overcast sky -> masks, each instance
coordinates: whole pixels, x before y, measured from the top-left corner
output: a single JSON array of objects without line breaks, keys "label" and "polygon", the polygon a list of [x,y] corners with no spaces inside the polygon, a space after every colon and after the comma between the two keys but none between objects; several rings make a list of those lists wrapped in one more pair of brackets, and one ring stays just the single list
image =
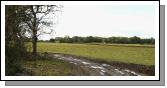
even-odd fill
[{"label": "overcast sky", "polygon": [[43,39],[45,39],[44,40],[57,37],[62,37],[66,35],[69,35],[70,37],[75,36],[96,36],[103,37],[120,36],[124,36],[129,37],[134,36],[138,36],[143,38],[147,38],[154,37],[155,23],[155,7],[152,5],[65,5],[62,11],[62,15],[59,15],[58,24],[54,25],[53,24],[54,31],[55,29],[56,34],[51,35],[43,35],[38,38]]}]

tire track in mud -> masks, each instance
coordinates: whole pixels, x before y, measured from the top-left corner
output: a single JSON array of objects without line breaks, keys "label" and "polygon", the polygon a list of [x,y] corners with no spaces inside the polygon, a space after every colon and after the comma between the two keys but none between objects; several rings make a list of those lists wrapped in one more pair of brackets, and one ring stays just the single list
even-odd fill
[{"label": "tire track in mud", "polygon": [[131,70],[125,69],[127,68],[122,69],[121,67],[121,69],[118,67],[112,66],[108,64],[104,63],[100,63],[87,60],[88,59],[73,57],[69,55],[67,56],[60,54],[52,54],[52,56],[56,59],[58,59],[66,61],[74,65],[73,67],[75,71],[76,74],[71,74],[74,75],[78,75],[77,72],[77,70],[81,70],[79,71],[83,73],[79,75],[81,75],[86,76],[84,75],[89,76],[141,76],[145,74],[141,74]]}]

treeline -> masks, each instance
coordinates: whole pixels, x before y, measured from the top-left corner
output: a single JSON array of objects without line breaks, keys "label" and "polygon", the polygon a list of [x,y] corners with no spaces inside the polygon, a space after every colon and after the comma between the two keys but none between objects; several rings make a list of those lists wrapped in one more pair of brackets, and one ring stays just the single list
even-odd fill
[{"label": "treeline", "polygon": [[153,38],[141,38],[136,36],[130,37],[110,37],[106,38],[102,37],[89,36],[85,37],[76,36],[72,37],[66,36],[64,37],[56,37],[54,40],[52,37],[49,41],[49,42],[53,42],[66,43],[110,43],[125,44],[155,44],[155,39]]}]

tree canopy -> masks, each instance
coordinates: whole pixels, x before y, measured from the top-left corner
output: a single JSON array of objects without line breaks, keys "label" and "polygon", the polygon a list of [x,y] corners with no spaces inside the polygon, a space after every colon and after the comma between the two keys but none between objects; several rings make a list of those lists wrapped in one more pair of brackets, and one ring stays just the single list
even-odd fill
[{"label": "tree canopy", "polygon": [[141,38],[136,36],[130,37],[114,37],[116,36],[105,38],[107,37],[102,37],[90,36],[84,37],[78,36],[68,37],[70,36],[66,36],[64,37],[56,37],[55,39],[51,38],[53,39],[50,39],[50,41],[54,41],[55,40],[56,42],[65,43],[110,43],[125,44],[155,44],[155,39],[153,38]]}]

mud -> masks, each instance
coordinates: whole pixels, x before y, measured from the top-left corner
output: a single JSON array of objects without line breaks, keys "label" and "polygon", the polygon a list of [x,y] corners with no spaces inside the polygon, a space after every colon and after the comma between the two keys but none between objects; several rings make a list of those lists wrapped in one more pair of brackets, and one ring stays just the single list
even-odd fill
[{"label": "mud", "polygon": [[74,69],[73,74],[69,74],[71,75],[75,75],[90,76],[143,76],[148,75],[143,73],[138,72],[135,70],[131,70],[125,67],[121,67],[125,65],[120,66],[118,65],[105,63],[103,62],[97,62],[90,60],[86,59],[83,57],[78,57],[70,55],[58,54],[50,54],[53,58],[63,60],[68,62],[72,64],[73,68]]}]

